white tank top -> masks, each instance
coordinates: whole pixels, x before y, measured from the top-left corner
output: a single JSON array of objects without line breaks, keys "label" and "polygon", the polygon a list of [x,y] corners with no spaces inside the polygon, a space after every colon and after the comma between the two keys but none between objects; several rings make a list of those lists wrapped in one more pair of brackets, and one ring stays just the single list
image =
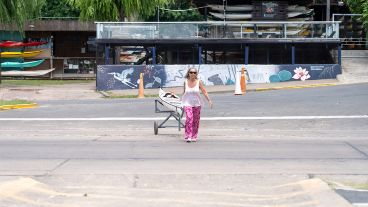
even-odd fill
[{"label": "white tank top", "polygon": [[189,81],[185,80],[185,92],[183,96],[182,97],[182,102],[183,106],[189,106],[194,107],[201,106],[201,102],[199,84],[199,80],[196,80],[196,85],[192,88],[191,88],[188,86],[188,82]]}]

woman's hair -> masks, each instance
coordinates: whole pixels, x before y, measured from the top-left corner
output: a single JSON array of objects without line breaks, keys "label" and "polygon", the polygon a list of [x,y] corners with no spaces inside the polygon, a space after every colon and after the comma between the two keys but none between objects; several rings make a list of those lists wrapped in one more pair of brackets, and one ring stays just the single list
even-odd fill
[{"label": "woman's hair", "polygon": [[190,77],[189,72],[192,70],[197,72],[196,80],[197,78],[198,80],[198,70],[196,68],[192,67],[188,69],[185,76],[186,79],[189,79],[189,75]]}]

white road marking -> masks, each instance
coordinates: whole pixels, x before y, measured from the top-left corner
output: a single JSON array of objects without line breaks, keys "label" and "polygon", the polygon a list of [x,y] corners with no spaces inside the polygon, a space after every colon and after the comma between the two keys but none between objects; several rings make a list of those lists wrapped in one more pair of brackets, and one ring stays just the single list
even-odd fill
[{"label": "white road marking", "polygon": [[[201,117],[201,120],[208,121],[232,120],[300,120],[323,119],[367,119],[368,115],[351,115],[349,116],[263,116],[253,117],[249,116],[239,117]],[[0,118],[0,121],[154,121],[163,120],[167,117],[95,117],[93,118]],[[182,118],[185,120],[185,117]]]},{"label": "white road marking", "polygon": [[368,203],[353,203],[351,204],[357,207],[368,207]]}]

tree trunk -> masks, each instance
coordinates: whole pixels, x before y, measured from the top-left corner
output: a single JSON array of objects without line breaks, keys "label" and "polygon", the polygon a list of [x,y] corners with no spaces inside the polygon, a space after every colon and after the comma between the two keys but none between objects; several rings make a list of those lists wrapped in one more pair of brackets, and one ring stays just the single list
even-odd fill
[{"label": "tree trunk", "polygon": [[120,11],[119,17],[119,21],[124,22],[125,20],[125,13],[123,8],[121,8]]}]

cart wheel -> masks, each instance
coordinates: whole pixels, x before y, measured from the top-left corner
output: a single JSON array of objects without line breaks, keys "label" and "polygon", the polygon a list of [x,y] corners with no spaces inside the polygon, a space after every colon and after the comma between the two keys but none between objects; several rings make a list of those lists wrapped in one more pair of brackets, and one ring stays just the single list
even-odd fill
[{"label": "cart wheel", "polygon": [[157,135],[158,133],[158,125],[156,121],[154,123],[154,134]]}]

